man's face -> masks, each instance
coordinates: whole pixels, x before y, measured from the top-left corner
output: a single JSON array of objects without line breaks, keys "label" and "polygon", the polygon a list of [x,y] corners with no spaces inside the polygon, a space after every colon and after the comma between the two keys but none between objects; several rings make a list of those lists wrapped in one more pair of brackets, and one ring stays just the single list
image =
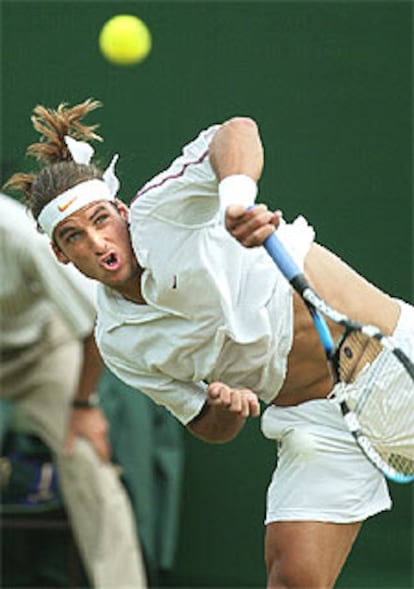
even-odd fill
[{"label": "man's face", "polygon": [[63,263],[72,262],[83,274],[117,290],[121,292],[131,281],[136,279],[138,272],[138,265],[131,246],[128,225],[128,208],[122,203],[118,202],[117,208],[111,203],[107,201],[99,201],[88,205],[77,211],[59,223],[54,232],[54,241],[53,248],[58,260]]}]

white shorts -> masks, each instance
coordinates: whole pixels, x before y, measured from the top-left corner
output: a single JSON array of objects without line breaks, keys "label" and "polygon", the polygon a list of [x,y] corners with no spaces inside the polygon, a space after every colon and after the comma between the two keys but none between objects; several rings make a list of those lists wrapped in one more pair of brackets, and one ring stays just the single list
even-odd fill
[{"label": "white shorts", "polygon": [[[277,440],[278,462],[267,492],[267,507],[265,523],[280,521],[321,521],[337,523],[348,523],[361,521],[381,511],[390,509],[392,505],[385,478],[366,458],[347,429],[337,402],[333,398],[309,401],[293,407],[278,407],[271,404],[262,415],[262,431],[265,436]],[[414,359],[414,307],[401,302],[402,312],[393,337],[410,357]]]}]

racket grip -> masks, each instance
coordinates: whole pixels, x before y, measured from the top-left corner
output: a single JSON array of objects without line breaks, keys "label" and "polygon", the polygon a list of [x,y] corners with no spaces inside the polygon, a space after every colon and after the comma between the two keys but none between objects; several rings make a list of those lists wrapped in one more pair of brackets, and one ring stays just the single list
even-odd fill
[{"label": "racket grip", "polygon": [[269,237],[267,237],[263,244],[267,252],[275,262],[279,269],[288,281],[291,282],[298,276],[302,274],[302,270],[297,265],[280,240],[274,231]]}]

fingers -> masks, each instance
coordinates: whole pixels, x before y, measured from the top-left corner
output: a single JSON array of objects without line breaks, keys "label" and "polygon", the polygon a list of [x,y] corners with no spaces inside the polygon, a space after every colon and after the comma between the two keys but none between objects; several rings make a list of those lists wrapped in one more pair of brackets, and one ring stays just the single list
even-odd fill
[{"label": "fingers", "polygon": [[71,432],[70,431],[65,442],[63,450],[64,454],[68,455],[72,455],[74,451],[76,436]]},{"label": "fingers", "polygon": [[248,209],[238,205],[231,205],[226,210],[226,227],[230,234],[241,243],[244,247],[253,247],[262,245],[265,240],[274,230],[279,224],[283,214],[279,211],[269,211],[266,205],[260,204],[252,208]]},{"label": "fingers", "polygon": [[105,463],[109,462],[111,457],[111,451],[109,443],[106,437],[96,437],[90,440],[91,444],[94,448],[101,460]]},{"label": "fingers", "polygon": [[112,452],[108,434],[108,424],[106,418],[99,408],[89,408],[87,409],[74,409],[69,422],[67,438],[64,447],[64,452],[69,455],[73,454],[77,437],[81,437],[85,439],[89,442],[103,462],[110,462]]},{"label": "fingers", "polygon": [[74,454],[77,437],[82,437],[88,441],[95,451],[101,460],[101,461],[106,463],[111,460],[111,447],[106,433],[102,432],[90,432],[87,434],[82,436],[70,434],[68,436],[64,446],[64,454],[69,456]]},{"label": "fingers", "polygon": [[232,413],[234,413],[246,418],[250,416],[253,417],[258,417],[260,414],[260,404],[257,395],[248,389],[233,389],[222,383],[217,382],[209,384],[208,393],[209,404],[215,406],[220,407]]},{"label": "fingers", "polygon": [[103,462],[109,462],[111,458],[111,448],[108,435],[107,428],[100,426],[95,428],[91,428],[87,431],[84,432],[83,437],[88,440],[91,445],[95,450],[98,455]]}]

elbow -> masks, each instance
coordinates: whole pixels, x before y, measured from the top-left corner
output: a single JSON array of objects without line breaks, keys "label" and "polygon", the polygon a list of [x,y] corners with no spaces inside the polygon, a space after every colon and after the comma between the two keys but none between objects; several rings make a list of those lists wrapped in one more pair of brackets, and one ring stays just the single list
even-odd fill
[{"label": "elbow", "polygon": [[217,414],[217,410],[206,403],[199,414],[190,422],[186,426],[189,432],[194,436],[207,443],[214,444],[223,444],[231,441],[235,439],[245,424],[245,418],[235,414],[225,414],[220,418]]},{"label": "elbow", "polygon": [[187,429],[193,436],[202,441],[206,443],[213,444],[224,444],[233,440],[237,435],[237,433],[233,433],[229,435],[223,435],[223,433],[218,431],[203,431],[188,424]]},{"label": "elbow", "polygon": [[210,162],[219,181],[228,175],[237,174],[244,174],[249,176],[257,182],[262,173],[264,162],[264,152],[257,123],[251,117],[233,117],[222,124],[215,134],[210,144],[209,152]]},{"label": "elbow", "polygon": [[233,131],[238,133],[243,132],[250,132],[259,133],[258,126],[256,122],[253,118],[244,116],[236,116],[231,118],[224,122],[222,126],[230,131]]}]

